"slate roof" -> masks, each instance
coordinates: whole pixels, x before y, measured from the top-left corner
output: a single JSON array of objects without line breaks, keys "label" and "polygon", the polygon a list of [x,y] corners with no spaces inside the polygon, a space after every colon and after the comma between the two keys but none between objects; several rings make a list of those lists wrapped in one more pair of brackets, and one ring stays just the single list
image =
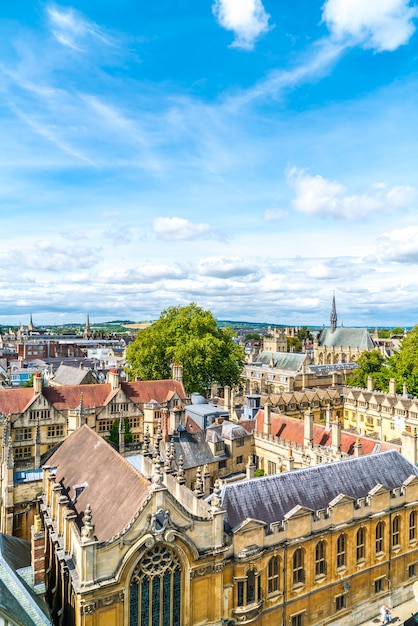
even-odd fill
[{"label": "slate roof", "polygon": [[67,386],[74,385],[79,385],[85,383],[97,383],[90,371],[79,367],[73,367],[68,365],[62,364],[57,369],[51,382],[51,384],[63,385]]},{"label": "slate roof", "polygon": [[73,501],[75,497],[75,486],[85,484],[86,486],[72,507],[78,515],[77,522],[80,528],[87,504],[90,504],[92,511],[92,522],[95,527],[94,534],[100,542],[107,541],[121,532],[141,509],[151,492],[151,483],[134,469],[130,464],[99,435],[87,425],[83,425],[68,437],[48,460],[48,465],[56,469],[56,483],[61,482],[63,494]]},{"label": "slate roof", "polygon": [[0,534],[0,614],[3,610],[8,616],[13,618],[13,622],[25,626],[40,626],[51,625],[48,608],[19,574],[19,571],[31,565],[31,549],[30,542],[11,536]]},{"label": "slate roof", "polygon": [[257,360],[264,365],[270,367],[272,360],[274,368],[293,371],[300,371],[307,355],[300,353],[292,353],[278,352],[262,351]]},{"label": "slate roof", "polygon": [[[270,434],[295,444],[303,445],[304,439],[304,420],[282,415],[271,413],[271,423]],[[378,445],[378,451],[392,450],[394,449],[400,451],[401,446],[387,442],[379,441],[366,437],[356,435],[346,431],[341,431],[341,451],[346,454],[350,455],[354,455],[354,446],[358,438],[362,446],[361,455],[373,453]],[[313,423],[313,441],[314,445],[331,446],[331,429],[326,429],[325,425]],[[264,411],[260,409],[255,417],[256,426],[255,430],[263,433]]]},{"label": "slate roof", "polygon": [[334,347],[342,347],[365,350],[373,350],[375,345],[367,329],[365,328],[350,328],[340,327],[335,329],[333,333],[327,328],[321,329],[318,340],[319,346]]},{"label": "slate roof", "polygon": [[202,430],[194,433],[183,432],[179,439],[174,441],[175,453],[176,458],[178,462],[179,455],[183,455],[184,463],[184,469],[187,469],[201,466],[219,461],[228,458],[227,453],[215,455],[213,454],[209,445],[206,440],[206,432]]},{"label": "slate roof", "polygon": [[226,528],[234,529],[247,519],[255,519],[269,524],[282,521],[285,515],[298,505],[309,508],[314,511],[326,509],[331,501],[340,494],[344,494],[355,499],[364,498],[376,485],[381,484],[390,489],[400,486],[411,475],[418,476],[418,469],[403,457],[399,452],[393,450],[384,452],[282,473],[270,476],[224,485],[221,492],[221,506],[226,512]]}]

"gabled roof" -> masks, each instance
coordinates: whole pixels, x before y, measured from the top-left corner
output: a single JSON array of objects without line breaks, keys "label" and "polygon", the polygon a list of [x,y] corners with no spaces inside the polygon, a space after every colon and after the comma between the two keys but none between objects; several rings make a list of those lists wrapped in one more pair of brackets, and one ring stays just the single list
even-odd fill
[{"label": "gabled roof", "polygon": [[373,350],[375,345],[367,329],[368,328],[352,328],[338,327],[332,333],[328,327],[321,330],[318,340],[319,346],[332,347],[339,347],[364,350]]},{"label": "gabled roof", "polygon": [[77,523],[82,527],[82,520],[87,504],[90,504],[92,511],[92,522],[95,528],[94,533],[99,541],[106,541],[121,532],[141,509],[151,491],[151,483],[139,473],[108,443],[88,426],[84,425],[68,437],[50,458],[47,463],[56,470],[56,482],[62,484],[62,490],[71,501],[76,496],[74,487],[78,485],[86,485],[73,506],[78,516]]},{"label": "gabled roof", "polygon": [[[42,387],[42,394],[53,407],[60,411],[75,409],[79,406],[81,393],[83,394],[85,408],[104,407],[116,394],[119,389],[113,390],[109,383],[97,384],[65,385],[57,387]],[[166,380],[144,381],[137,381],[128,383],[122,382],[120,387],[128,399],[137,404],[148,403],[152,398],[161,404],[168,402],[176,394],[181,401],[186,397],[182,383],[171,379]],[[0,414],[6,415],[23,413],[36,397],[32,388],[26,388],[4,389],[0,388]]]},{"label": "gabled roof", "polygon": [[418,475],[418,469],[397,452],[393,450],[376,454],[331,463],[324,464],[265,477],[224,485],[221,492],[221,506],[226,512],[226,523],[232,530],[249,517],[268,523],[281,522],[285,516],[298,505],[315,511],[325,510],[334,499],[341,494],[357,499],[366,497],[375,486],[383,483],[386,488],[391,489],[401,486],[410,475]]},{"label": "gabled roof", "polygon": [[78,367],[74,367],[63,364],[61,364],[58,368],[55,373],[51,384],[63,385],[67,386],[74,385],[80,385],[80,384],[92,382],[93,384],[97,382],[91,372],[91,371]]},{"label": "gabled roof", "polygon": [[0,388],[0,412],[4,415],[13,414],[19,414],[25,411],[28,406],[36,397],[33,388],[8,388],[6,389]]}]

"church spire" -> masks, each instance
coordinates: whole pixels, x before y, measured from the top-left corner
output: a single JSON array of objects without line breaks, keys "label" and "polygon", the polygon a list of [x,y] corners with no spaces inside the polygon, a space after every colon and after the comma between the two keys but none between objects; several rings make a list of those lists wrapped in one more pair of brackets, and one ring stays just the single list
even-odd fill
[{"label": "church spire", "polygon": [[330,320],[330,332],[332,333],[336,330],[337,324],[337,316],[335,300],[335,293],[333,293],[332,306]]}]

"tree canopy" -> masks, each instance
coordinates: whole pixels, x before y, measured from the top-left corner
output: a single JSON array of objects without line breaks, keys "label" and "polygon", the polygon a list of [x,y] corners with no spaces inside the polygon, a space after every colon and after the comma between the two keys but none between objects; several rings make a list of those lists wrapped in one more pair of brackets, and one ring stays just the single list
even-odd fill
[{"label": "tree canopy", "polygon": [[402,339],[399,350],[391,356],[387,358],[383,357],[379,351],[375,350],[363,353],[359,358],[357,362],[359,366],[347,380],[348,385],[363,387],[367,387],[367,377],[370,375],[377,390],[388,391],[390,377],[395,379],[397,392],[401,393],[403,389],[403,384],[405,381],[409,393],[417,397],[418,395],[418,324]]},{"label": "tree canopy", "polygon": [[172,366],[176,363],[183,365],[183,382],[186,393],[198,392],[203,393],[215,382],[222,386],[238,386],[240,382],[244,360],[244,349],[234,341],[233,331],[230,327],[220,328],[211,312],[203,309],[193,303],[183,307],[171,307],[162,312],[158,320],[149,327],[139,332],[135,340],[127,349],[127,360],[132,375],[145,380],[167,379],[172,377]]},{"label": "tree canopy", "polygon": [[385,360],[384,356],[377,350],[373,350],[369,352],[363,352],[357,360],[358,368],[354,370],[352,375],[347,378],[347,383],[352,386],[366,388],[367,386],[367,380],[369,376],[373,379],[374,389],[385,390],[388,384],[389,376],[387,369],[384,368]]}]

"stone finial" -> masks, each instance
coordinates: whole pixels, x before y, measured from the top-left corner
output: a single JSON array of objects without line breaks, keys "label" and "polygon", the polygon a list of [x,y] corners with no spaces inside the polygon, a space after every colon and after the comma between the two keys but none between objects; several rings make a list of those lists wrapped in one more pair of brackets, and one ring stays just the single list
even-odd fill
[{"label": "stone finial", "polygon": [[85,422],[85,413],[84,400],[84,396],[83,391],[80,395],[80,402],[78,407],[79,421],[79,425],[82,426]]},{"label": "stone finial", "polygon": [[186,481],[185,476],[184,464],[184,460],[182,455],[180,455],[179,458],[178,463],[177,478],[177,482],[183,485]]},{"label": "stone finial", "polygon": [[155,439],[155,447],[157,451],[158,453],[160,449],[160,444],[163,439],[161,424],[162,424],[161,417],[159,417],[158,420],[158,424]]},{"label": "stone finial", "polygon": [[9,443],[10,431],[10,417],[5,415],[4,420],[3,432],[2,441],[2,447],[7,448]]},{"label": "stone finial", "polygon": [[211,508],[212,510],[220,508],[221,502],[220,494],[221,490],[221,484],[218,478],[215,482],[214,486],[213,493],[211,500]]},{"label": "stone finial", "polygon": [[147,424],[144,434],[143,444],[143,448],[142,448],[144,456],[150,456],[150,438],[149,427]]},{"label": "stone finial", "polygon": [[162,484],[163,480],[163,476],[161,470],[161,462],[158,454],[156,454],[153,459],[153,471],[152,482],[154,485],[158,485]]},{"label": "stone finial", "polygon": [[87,541],[93,539],[94,535],[94,525],[92,522],[92,512],[91,505],[88,503],[84,514],[83,521],[84,524],[81,530],[82,540]]},{"label": "stone finial", "polygon": [[40,445],[41,443],[40,422],[39,418],[38,418],[36,423],[35,438],[35,443],[36,445]]},{"label": "stone finial", "polygon": [[12,443],[10,438],[9,437],[8,448],[7,461],[7,465],[8,469],[13,469],[14,467],[14,460]]},{"label": "stone finial", "polygon": [[176,453],[175,454],[175,449],[174,438],[171,438],[170,442],[170,446],[169,457],[172,464],[172,466],[175,461]]},{"label": "stone finial", "polygon": [[194,494],[198,497],[202,495],[203,495],[203,487],[202,474],[201,467],[199,466],[196,471],[196,480],[194,486],[194,491],[193,489]]},{"label": "stone finial", "polygon": [[170,445],[167,441],[166,446],[166,450],[165,459],[164,470],[166,473],[170,473],[172,469],[172,466],[170,458]]},{"label": "stone finial", "polygon": [[119,434],[124,434],[125,432],[125,421],[123,417],[122,416],[119,420],[119,424],[118,428]]}]

